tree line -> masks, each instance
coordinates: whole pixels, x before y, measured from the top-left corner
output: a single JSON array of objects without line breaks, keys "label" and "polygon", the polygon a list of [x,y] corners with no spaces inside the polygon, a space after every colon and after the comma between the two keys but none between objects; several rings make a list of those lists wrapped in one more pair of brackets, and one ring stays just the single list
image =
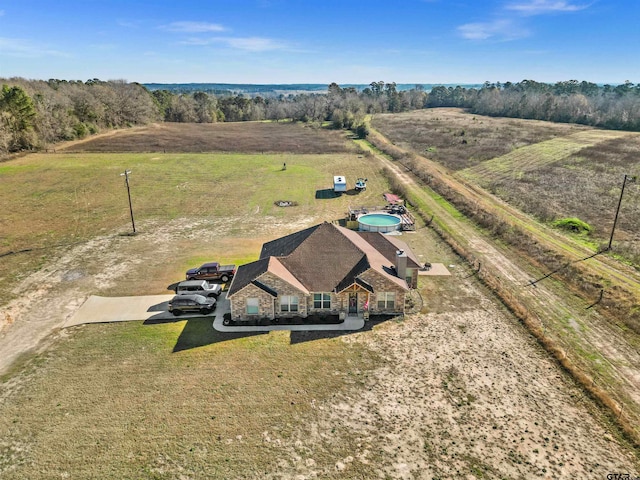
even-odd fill
[{"label": "tree line", "polygon": [[118,80],[113,81],[89,80],[85,82],[51,79],[47,81],[12,78],[0,80],[0,154],[33,149],[44,149],[57,142],[81,138],[105,129],[119,128],[159,121],[204,123],[273,120],[288,120],[326,124],[337,129],[351,129],[362,137],[367,135],[365,115],[379,113],[394,113],[425,108],[444,107],[463,107],[476,114],[575,123],[613,129],[640,131],[640,86],[628,82],[615,86],[573,81],[548,84],[527,80],[517,83],[486,83],[479,88],[435,86],[428,93],[420,84],[409,90],[399,90],[394,82],[373,82],[361,90],[332,83],[325,93],[306,93],[272,96],[248,95],[217,95],[205,92],[181,93],[164,89],[151,91],[139,84]]},{"label": "tree line", "polygon": [[619,85],[599,85],[590,82],[573,80],[548,84],[527,80],[517,83],[486,83],[479,89],[434,87],[430,93],[425,107],[455,106],[469,109],[471,113],[483,115],[541,120],[565,123],[574,123],[609,129],[640,131],[640,84],[635,85],[629,81]]},{"label": "tree line", "polygon": [[81,138],[105,129],[117,128],[149,123],[161,119],[154,101],[147,90],[141,85],[124,81],[102,81],[95,79],[85,82],[79,81],[53,80],[46,81],[13,78],[0,80],[2,87],[0,94],[0,154],[33,149],[44,149],[57,142]]}]

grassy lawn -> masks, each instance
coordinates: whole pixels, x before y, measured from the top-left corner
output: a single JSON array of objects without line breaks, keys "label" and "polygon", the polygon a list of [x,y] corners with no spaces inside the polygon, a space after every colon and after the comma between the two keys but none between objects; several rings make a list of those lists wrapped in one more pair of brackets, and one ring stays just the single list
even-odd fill
[{"label": "grassy lawn", "polygon": [[[0,477],[8,479],[40,479],[63,478],[103,479],[142,478],[258,478],[279,461],[267,437],[288,438],[302,420],[314,418],[313,406],[359,383],[359,375],[365,378],[367,370],[376,366],[376,358],[363,347],[332,338],[294,342],[288,332],[250,335],[223,335],[212,330],[210,319],[194,319],[172,323],[146,325],[140,322],[76,327],[43,356],[32,361],[22,375],[3,385],[0,413]],[[348,449],[348,445],[336,445],[336,452]]]},{"label": "grassy lawn", "polygon": [[[0,202],[4,207],[0,222],[1,253],[33,248],[27,253],[4,257],[0,267],[0,288],[7,292],[20,279],[38,269],[61,251],[52,247],[86,241],[97,236],[119,235],[131,231],[127,194],[122,173],[126,169],[131,169],[130,185],[137,230],[155,230],[159,236],[168,222],[174,222],[174,228],[183,230],[184,235],[177,240],[173,252],[180,258],[178,270],[212,258],[231,263],[253,260],[259,252],[261,242],[314,223],[343,218],[350,204],[381,204],[381,194],[389,189],[382,175],[371,167],[366,156],[353,153],[306,155],[282,154],[158,154],[142,153],[120,154],[59,153],[29,155],[4,164],[0,173],[3,183],[0,193]],[[369,177],[369,189],[356,196],[351,192],[335,198],[315,199],[319,192],[328,192],[336,174],[346,175],[351,190],[356,177]],[[226,226],[225,235],[216,245],[198,232],[203,222]],[[296,201],[297,206],[282,208],[273,203],[280,200]],[[230,238],[241,237],[247,245],[239,245]],[[262,228],[263,223],[280,228],[269,230]],[[287,169],[281,170],[286,161]]]}]

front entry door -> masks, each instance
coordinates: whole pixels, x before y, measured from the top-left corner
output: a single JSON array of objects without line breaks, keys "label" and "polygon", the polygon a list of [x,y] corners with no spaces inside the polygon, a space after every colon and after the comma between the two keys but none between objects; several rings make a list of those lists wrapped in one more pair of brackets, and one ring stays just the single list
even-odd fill
[{"label": "front entry door", "polygon": [[358,294],[354,292],[350,292],[349,295],[349,302],[348,313],[351,314],[357,314],[358,310],[358,305],[357,296]]}]

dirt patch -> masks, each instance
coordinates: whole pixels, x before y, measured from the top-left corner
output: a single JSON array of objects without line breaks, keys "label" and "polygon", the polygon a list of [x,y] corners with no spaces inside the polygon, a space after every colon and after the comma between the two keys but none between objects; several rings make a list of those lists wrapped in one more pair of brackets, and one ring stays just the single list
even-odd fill
[{"label": "dirt patch", "polygon": [[[514,241],[503,235],[519,253],[510,252],[498,243],[492,241],[443,206],[438,197],[426,196],[424,190],[415,187],[415,178],[407,174],[399,162],[395,164],[380,158],[399,180],[396,187],[407,192],[423,211],[436,216],[435,226],[470,264],[483,266],[477,275],[511,307],[554,356],[589,390],[610,410],[630,437],[637,439],[638,412],[637,375],[629,373],[630,365],[639,365],[638,338],[631,329],[637,325],[634,299],[638,296],[638,273],[605,256],[593,257],[593,251],[569,238],[534,222],[527,216],[471,185],[457,181],[440,166],[421,156],[419,160],[427,169],[432,184],[439,183],[439,191],[456,192],[447,197],[465,201],[459,203],[463,207],[476,205],[466,210],[470,215],[478,205],[486,213],[505,220],[505,225],[518,225],[512,232],[527,232]],[[537,283],[535,288],[530,287],[530,279],[542,277],[538,266],[554,259],[573,260],[573,275],[563,275],[563,283],[550,281]],[[595,295],[588,292],[588,279],[595,280],[608,283],[611,297],[618,296],[617,300],[593,309],[585,308],[595,300]],[[588,327],[578,332],[567,323],[568,317]],[[583,295],[582,305],[573,298],[577,290]],[[482,215],[474,215],[475,221],[482,221]],[[589,262],[576,261],[589,256]],[[551,270],[547,264],[545,271]]]},{"label": "dirt patch", "polygon": [[293,207],[298,205],[298,202],[293,201],[289,200],[278,200],[274,202],[274,206],[275,205],[279,207]]},{"label": "dirt patch", "polygon": [[345,337],[345,341],[363,343],[384,358],[385,366],[363,377],[363,386],[315,407],[315,419],[288,439],[281,438],[276,430],[264,432],[264,438],[278,454],[278,471],[268,478],[398,478],[604,478],[611,472],[637,472],[637,461],[608,433],[592,404],[548,356],[512,318],[497,307],[472,285],[460,285],[465,295],[475,300],[477,308],[462,312],[436,312],[408,317],[404,322],[383,324],[372,331]]}]

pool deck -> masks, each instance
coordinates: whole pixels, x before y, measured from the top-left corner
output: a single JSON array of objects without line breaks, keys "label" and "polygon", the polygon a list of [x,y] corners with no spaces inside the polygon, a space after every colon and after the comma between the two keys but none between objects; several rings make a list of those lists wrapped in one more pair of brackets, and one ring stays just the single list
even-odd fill
[{"label": "pool deck", "polygon": [[[411,213],[403,206],[391,205],[379,206],[370,207],[362,206],[353,208],[349,207],[349,218],[359,222],[362,217],[369,215],[382,215],[399,219],[399,223],[386,223],[383,225],[377,225],[372,223],[364,222],[364,226],[373,227],[367,231],[379,231],[385,233],[398,230],[403,231],[412,231],[416,229],[415,223],[415,219]],[[403,211],[393,211],[401,207]],[[376,228],[388,229],[380,231]]]}]

